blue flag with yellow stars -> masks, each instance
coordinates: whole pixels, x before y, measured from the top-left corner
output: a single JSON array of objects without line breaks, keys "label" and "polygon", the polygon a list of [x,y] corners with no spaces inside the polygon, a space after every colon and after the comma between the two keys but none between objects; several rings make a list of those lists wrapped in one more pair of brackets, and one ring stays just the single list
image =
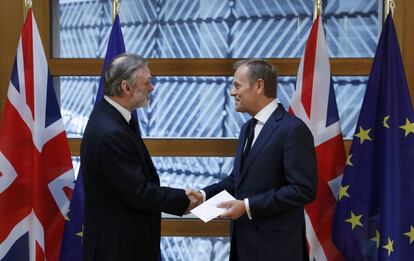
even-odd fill
[{"label": "blue flag with yellow stars", "polygon": [[399,47],[392,16],[389,14],[385,21],[376,52],[350,152],[347,161],[336,207],[332,236],[334,242],[346,260],[414,260],[414,115],[408,89]]},{"label": "blue flag with yellow stars", "polygon": [[[82,242],[84,218],[84,193],[82,176],[82,172],[79,171],[75,185],[75,187],[67,216],[61,250],[60,260],[63,261],[74,261],[72,260],[81,261],[82,259]],[[108,43],[108,46],[103,68],[101,78],[96,97],[95,104],[103,98],[103,87],[104,73],[107,66],[114,57],[125,52],[125,47],[119,17],[120,16],[116,15],[112,28]]]}]

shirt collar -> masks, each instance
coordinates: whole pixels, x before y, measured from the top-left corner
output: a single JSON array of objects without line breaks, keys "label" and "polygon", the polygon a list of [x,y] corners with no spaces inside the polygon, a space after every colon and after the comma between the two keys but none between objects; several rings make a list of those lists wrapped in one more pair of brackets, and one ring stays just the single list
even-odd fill
[{"label": "shirt collar", "polygon": [[105,100],[118,110],[128,123],[130,123],[129,122],[131,118],[131,112],[113,100],[109,97],[105,95],[104,98]]},{"label": "shirt collar", "polygon": [[277,109],[278,105],[278,104],[275,98],[273,101],[272,101],[258,112],[254,117],[256,119],[262,124],[265,124],[275,110]]}]

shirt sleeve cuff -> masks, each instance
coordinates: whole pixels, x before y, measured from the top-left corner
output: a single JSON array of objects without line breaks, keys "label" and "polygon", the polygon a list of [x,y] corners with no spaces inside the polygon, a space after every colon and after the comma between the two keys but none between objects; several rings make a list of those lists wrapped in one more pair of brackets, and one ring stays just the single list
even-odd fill
[{"label": "shirt sleeve cuff", "polygon": [[203,200],[204,203],[206,200],[206,194],[204,190],[200,190],[198,191],[202,194]]},{"label": "shirt sleeve cuff", "polygon": [[249,219],[252,220],[252,218],[250,210],[249,202],[248,198],[245,198],[244,201],[247,214]]}]

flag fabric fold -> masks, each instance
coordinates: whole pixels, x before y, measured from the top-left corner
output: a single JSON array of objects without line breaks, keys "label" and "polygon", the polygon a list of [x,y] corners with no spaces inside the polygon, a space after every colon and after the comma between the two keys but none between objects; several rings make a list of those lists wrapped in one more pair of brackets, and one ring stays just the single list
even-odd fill
[{"label": "flag fabric fold", "polygon": [[[65,225],[65,233],[62,246],[61,257],[61,261],[82,260],[82,242],[84,218],[84,191],[81,171],[79,169],[72,200],[70,206],[70,210],[68,214],[68,219]],[[103,96],[103,85],[105,78],[105,70],[107,66],[113,58],[120,54],[125,53],[125,46],[118,13],[114,20],[109,39],[101,77],[95,101],[95,104],[101,100]],[[135,117],[137,117],[136,111],[134,113]]]},{"label": "flag fabric fold", "polygon": [[338,248],[347,260],[414,260],[414,210],[413,206],[414,184],[414,116],[398,42],[391,13],[386,19],[378,44],[352,144],[341,186],[339,200],[336,208],[333,231],[333,240]]},{"label": "flag fabric fold", "polygon": [[74,176],[68,143],[60,111],[59,105],[49,72],[46,58],[35,19],[30,8],[26,18],[18,45],[5,105],[3,119],[0,125],[0,260],[58,260],[60,251],[65,218],[69,205],[73,187]]},{"label": "flag fabric fold", "polygon": [[306,123],[313,135],[317,157],[318,179],[317,194],[316,199],[305,207],[306,233],[309,249],[310,260],[341,260],[342,258],[331,239],[331,231],[338,189],[346,158],[334,90],[331,78],[330,66],[321,17],[317,16],[312,26],[302,59],[299,66],[295,90],[292,95],[289,111]]}]

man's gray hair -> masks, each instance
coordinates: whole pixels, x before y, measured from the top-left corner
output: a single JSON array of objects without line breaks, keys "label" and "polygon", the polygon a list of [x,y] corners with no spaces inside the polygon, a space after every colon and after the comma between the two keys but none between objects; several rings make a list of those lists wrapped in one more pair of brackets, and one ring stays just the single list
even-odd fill
[{"label": "man's gray hair", "polygon": [[276,67],[271,64],[267,61],[263,59],[249,59],[245,60],[241,60],[235,63],[233,67],[236,71],[240,66],[244,65],[248,67],[250,80],[251,83],[255,82],[261,78],[264,82],[264,94],[268,97],[272,98],[276,98],[276,94],[277,82],[278,73]]},{"label": "man's gray hair", "polygon": [[103,89],[104,95],[113,96],[119,96],[121,93],[121,82],[125,80],[130,87],[134,86],[136,82],[137,74],[138,70],[144,68],[148,66],[148,61],[139,55],[126,53],[116,56],[111,62],[106,69],[105,74],[105,79]]}]

